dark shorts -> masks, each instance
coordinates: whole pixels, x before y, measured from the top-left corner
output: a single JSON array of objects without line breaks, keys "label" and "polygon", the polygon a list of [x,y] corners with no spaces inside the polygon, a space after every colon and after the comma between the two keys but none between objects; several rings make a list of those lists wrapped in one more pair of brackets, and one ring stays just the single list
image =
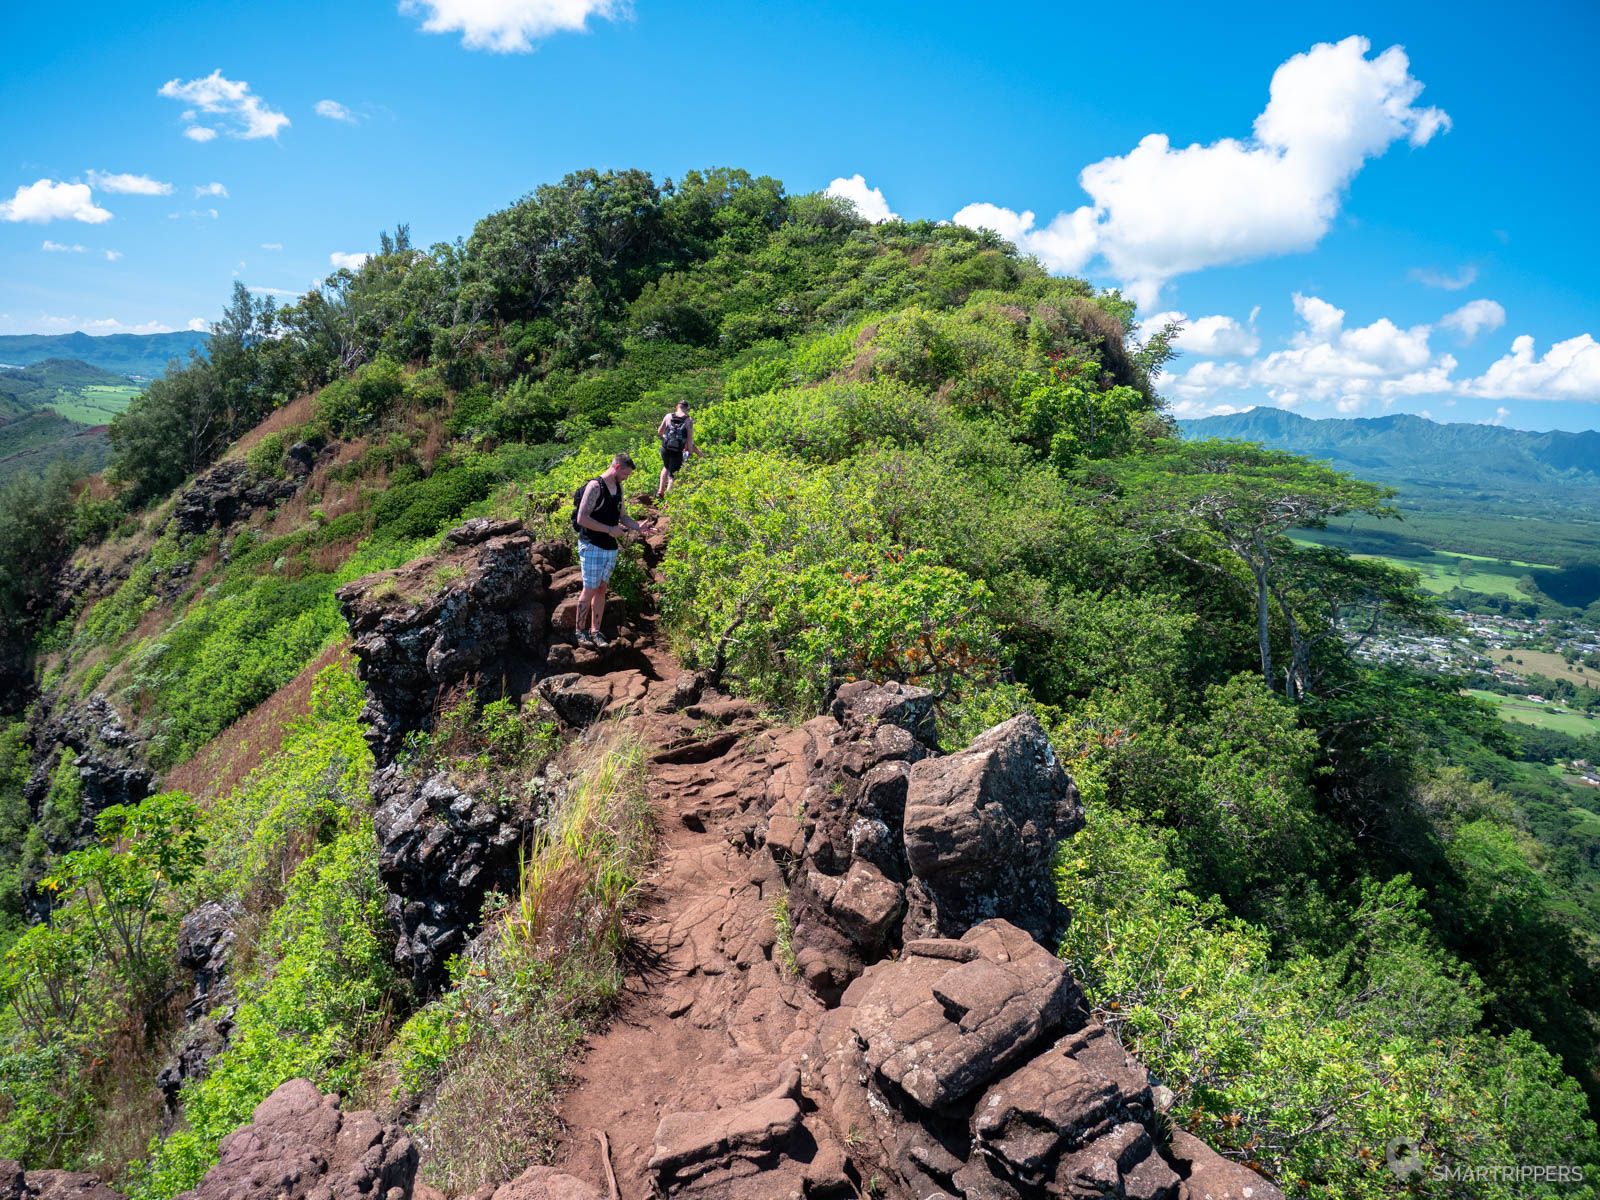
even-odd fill
[{"label": "dark shorts", "polygon": [[681,469],[684,459],[684,453],[682,449],[675,450],[663,447],[662,452],[663,465],[669,475],[674,475]]}]

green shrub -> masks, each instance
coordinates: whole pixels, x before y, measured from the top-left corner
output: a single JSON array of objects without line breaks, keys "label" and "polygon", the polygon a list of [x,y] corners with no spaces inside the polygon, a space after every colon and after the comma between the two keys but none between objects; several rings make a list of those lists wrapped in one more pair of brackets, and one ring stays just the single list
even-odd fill
[{"label": "green shrub", "polygon": [[[1084,830],[1063,847],[1059,870],[1061,897],[1074,914],[1062,951],[1099,1016],[1176,1096],[1176,1121],[1227,1154],[1259,1165],[1291,1193],[1361,1198],[1398,1194],[1383,1153],[1390,1140],[1403,1138],[1419,1146],[1428,1167],[1532,1163],[1595,1164],[1595,1134],[1577,1084],[1522,1030],[1503,1037],[1478,1030],[1483,992],[1473,974],[1439,950],[1420,911],[1421,894],[1404,879],[1368,884],[1353,920],[1361,935],[1339,955],[1272,963],[1269,937],[1261,929],[1229,917],[1221,903],[1194,896],[1183,873],[1170,864],[1172,835],[1143,826],[1131,815],[1095,805]],[[1473,1195],[1516,1200],[1528,1194],[1518,1182],[1480,1182]],[[1561,1193],[1592,1196],[1591,1188]]]},{"label": "green shrub", "polygon": [[365,1060],[385,1026],[399,986],[394,976],[372,825],[362,816],[299,865],[259,947],[258,974],[236,984],[240,998],[228,1047],[214,1062],[208,1075],[182,1091],[185,1127],[153,1145],[150,1162],[137,1173],[133,1195],[140,1200],[165,1200],[194,1185],[214,1160],[220,1138],[248,1121],[255,1106],[282,1082],[304,1076],[327,1090],[346,1091],[358,1080]]},{"label": "green shrub", "polygon": [[246,463],[257,475],[281,478],[284,473],[283,459],[286,447],[286,438],[284,433],[275,431],[264,436],[246,454]]},{"label": "green shrub", "polygon": [[382,356],[358,368],[351,376],[331,382],[318,394],[315,411],[318,422],[332,435],[345,436],[366,430],[385,417],[407,390],[403,366],[391,359]]}]

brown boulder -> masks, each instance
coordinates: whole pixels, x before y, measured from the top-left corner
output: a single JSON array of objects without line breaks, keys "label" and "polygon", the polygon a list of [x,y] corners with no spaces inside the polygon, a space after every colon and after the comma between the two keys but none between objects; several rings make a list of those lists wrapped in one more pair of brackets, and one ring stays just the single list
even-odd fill
[{"label": "brown boulder", "polygon": [[193,1190],[183,1193],[179,1200],[410,1200],[418,1159],[417,1149],[397,1124],[383,1121],[370,1111],[342,1112],[336,1097],[323,1095],[308,1081],[296,1078],[281,1085],[255,1109],[251,1124],[225,1137],[219,1145],[219,1161]]}]

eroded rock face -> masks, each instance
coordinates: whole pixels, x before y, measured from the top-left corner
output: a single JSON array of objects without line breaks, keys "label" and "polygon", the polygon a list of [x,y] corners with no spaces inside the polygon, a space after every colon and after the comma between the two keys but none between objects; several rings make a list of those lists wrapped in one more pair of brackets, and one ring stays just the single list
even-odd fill
[{"label": "eroded rock face", "polygon": [[1020,928],[999,919],[977,924],[960,939],[911,940],[900,959],[869,967],[825,1019],[806,1062],[806,1089],[833,1130],[857,1144],[859,1155],[891,1171],[909,1195],[1001,1200],[1049,1196],[1112,1196],[1175,1200],[1180,1177],[1156,1152],[1154,1103],[1146,1074],[1089,1015],[1080,991],[1063,964]]},{"label": "eroded rock face", "polygon": [[279,479],[259,476],[242,460],[230,460],[218,464],[198,477],[193,484],[178,496],[171,523],[183,534],[196,534],[215,527],[225,528],[260,508],[268,507],[295,493],[303,482],[302,478]]},{"label": "eroded rock face", "polygon": [[477,923],[485,895],[492,889],[515,890],[519,846],[531,830],[531,815],[523,808],[503,805],[493,798],[476,797],[458,788],[445,775],[411,776],[396,764],[376,774],[371,787],[378,806],[373,820],[379,844],[379,873],[389,893],[384,907],[397,936],[395,960],[409,972],[419,989],[427,994],[443,980],[447,959],[465,949]]},{"label": "eroded rock face", "polygon": [[807,723],[811,746],[804,791],[775,794],[768,816],[767,846],[785,870],[795,925],[796,960],[807,980],[823,996],[833,997],[868,965],[881,959],[912,937],[958,937],[976,922],[1001,916],[1045,940],[1053,938],[1065,921],[1054,894],[1050,865],[1056,844],[1083,824],[1076,792],[1035,719],[1020,716],[990,730],[958,754],[940,755],[934,747],[931,692],[905,685],[858,682],[841,687],[830,715]]},{"label": "eroded rock face", "polygon": [[[112,805],[137,804],[157,791],[157,778],[147,764],[145,742],[127,729],[121,717],[103,694],[96,693],[86,700],[67,704],[41,702],[27,732],[34,768],[22,791],[32,820],[37,823],[51,852],[64,853],[93,841],[96,815]],[[50,802],[51,788],[63,766],[72,779],[73,797],[68,805]],[[40,920],[49,909],[48,901],[35,896],[31,906]]]},{"label": "eroded rock face", "polygon": [[456,685],[477,681],[482,700],[503,688],[520,694],[543,666],[547,648],[549,577],[570,562],[571,549],[559,542],[535,544],[519,522],[479,518],[449,532],[449,552],[364,578],[339,589],[338,598],[354,639],[352,650],[370,697],[363,711],[368,739],[380,767],[392,762],[409,731],[427,729],[436,706]]},{"label": "eroded rock face", "polygon": [[180,1093],[185,1084],[208,1075],[213,1060],[227,1046],[232,1030],[232,989],[226,974],[236,938],[236,912],[233,906],[210,900],[184,916],[179,925],[177,952],[179,967],[193,972],[195,987],[184,1013],[188,1025],[176,1050],[157,1076],[156,1085],[163,1095],[166,1127],[170,1129],[177,1119]]},{"label": "eroded rock face", "polygon": [[385,1121],[370,1111],[342,1112],[335,1097],[324,1095],[305,1079],[286,1081],[255,1109],[251,1123],[222,1139],[218,1162],[192,1191],[182,1193],[180,1200],[410,1200],[418,1162],[417,1149],[398,1124]]},{"label": "eroded rock face", "polygon": [[1001,916],[1049,942],[1062,930],[1064,916],[1057,901],[1050,866],[1058,842],[1082,828],[1083,819],[1075,788],[1062,768],[1044,730],[1031,715],[1020,715],[987,731],[962,752],[921,760],[910,769],[904,821],[904,847],[913,880],[907,934],[958,936],[978,921]]}]

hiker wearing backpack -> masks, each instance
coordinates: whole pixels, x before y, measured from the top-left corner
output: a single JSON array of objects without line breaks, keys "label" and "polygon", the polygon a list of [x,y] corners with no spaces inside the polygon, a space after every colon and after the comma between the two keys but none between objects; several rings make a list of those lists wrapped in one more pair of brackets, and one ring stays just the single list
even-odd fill
[{"label": "hiker wearing backpack", "polygon": [[702,453],[693,441],[693,420],[689,413],[689,401],[680,398],[674,411],[665,415],[658,427],[663,465],[656,498],[663,498],[673,483],[675,474],[680,470],[686,457]]},{"label": "hiker wearing backpack", "polygon": [[600,632],[609,582],[619,551],[617,536],[625,529],[640,531],[641,526],[625,514],[622,485],[633,472],[634,464],[626,453],[617,453],[604,473],[583,483],[574,496],[574,525],[578,532],[578,550],[583,584],[575,614],[576,638],[579,645],[595,649],[605,649],[609,644]]}]

